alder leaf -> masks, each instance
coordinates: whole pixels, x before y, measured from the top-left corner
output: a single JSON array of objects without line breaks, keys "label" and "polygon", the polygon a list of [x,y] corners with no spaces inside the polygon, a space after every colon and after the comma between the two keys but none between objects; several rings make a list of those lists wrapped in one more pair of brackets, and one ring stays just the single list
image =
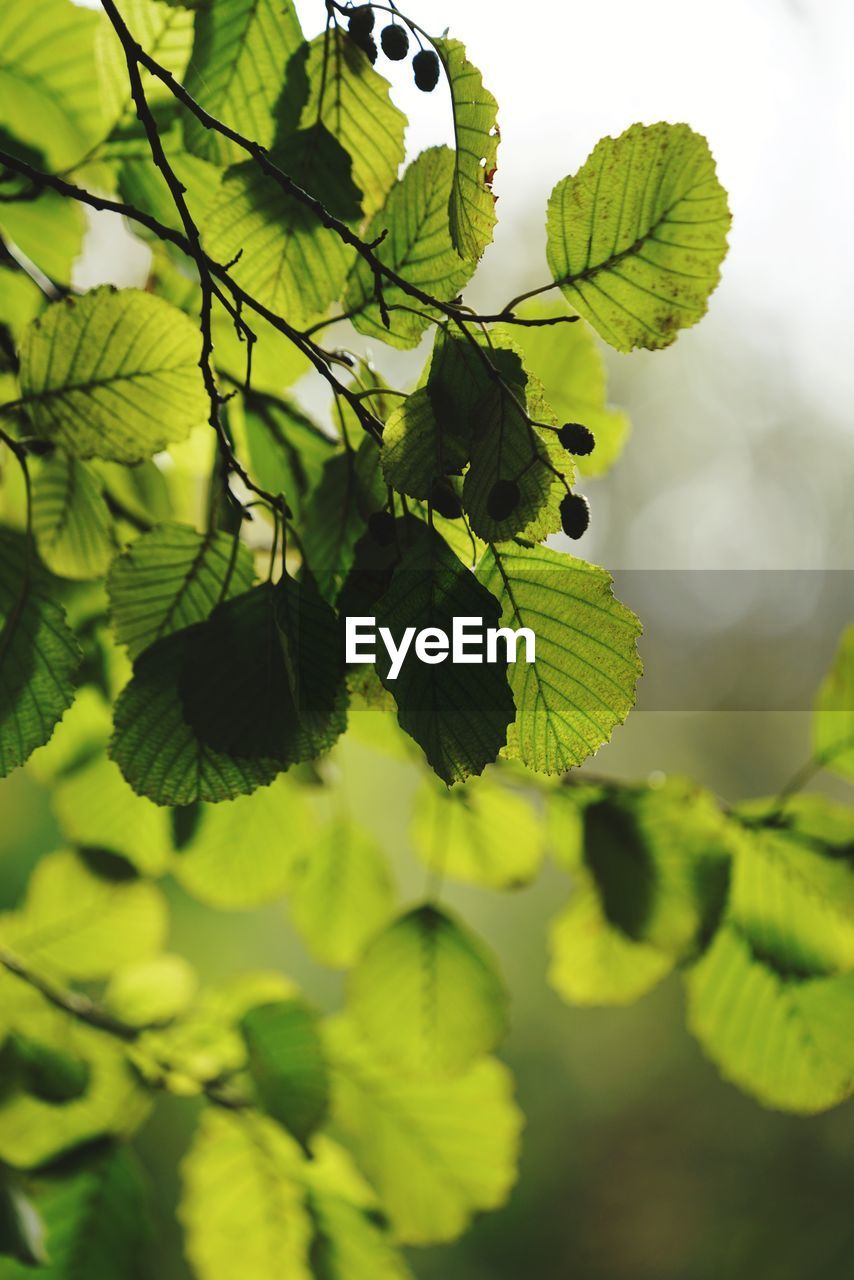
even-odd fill
[{"label": "alder leaf", "polygon": [[185,667],[190,658],[194,627],[163,638],[144,651],[135,664],[133,677],[119,696],[114,708],[114,732],[108,752],[134,791],[163,805],[186,806],[201,800],[214,803],[250,793],[272,782],[279,770],[276,762],[268,758],[238,757],[214,749],[201,740],[185,715],[179,687]]},{"label": "alder leaf", "polygon": [[405,116],[391,101],[388,81],[374,69],[365,53],[336,23],[327,34],[319,36],[310,44],[306,69],[309,83],[309,93],[302,111],[299,128],[306,130],[321,124],[351,158],[352,179],[361,194],[362,211],[369,217],[381,208],[404,160],[404,134],[407,121]]},{"label": "alder leaf", "polygon": [[[400,726],[420,745],[434,771],[449,785],[481,771],[496,758],[506,741],[508,725],[514,717],[513,699],[504,662],[484,662],[478,665],[461,667],[447,659],[439,665],[427,665],[410,656],[395,681],[389,678],[391,662],[385,649],[378,647],[376,669],[383,684],[396,701]],[[376,605],[377,626],[388,628],[398,646],[407,627],[440,629],[450,636],[455,616],[477,618],[485,629],[497,625],[501,608],[495,598],[457,558],[437,533],[427,528],[403,554],[386,592]]]},{"label": "alder leaf", "polygon": [[458,40],[443,38],[433,41],[450,85],[456,152],[456,159],[449,208],[450,230],[454,246],[462,258],[478,260],[492,239],[496,222],[495,201],[491,188],[496,166],[499,137],[496,100],[483,85],[480,72],[467,60],[465,48]]},{"label": "alder leaf", "polygon": [[163,874],[166,869],[171,848],[170,818],[163,810],[132,790],[113,761],[100,753],[79,766],[55,784],[52,799],[53,810],[65,840],[79,846],[108,849],[126,858],[141,874],[155,876]]},{"label": "alder leaf", "polygon": [[50,458],[45,460],[33,484],[33,530],[41,559],[50,570],[61,577],[85,580],[103,576],[116,550],[116,539],[109,510],[103,496],[101,484],[96,474],[81,462],[58,451]]},{"label": "alder leaf", "polygon": [[301,1182],[301,1158],[296,1142],[273,1120],[251,1111],[230,1112],[212,1107],[203,1113],[191,1146],[181,1165],[183,1193],[177,1213],[185,1234],[188,1258],[199,1280],[232,1280],[238,1275],[248,1280],[270,1280],[277,1275],[292,1280],[311,1280],[309,1257],[311,1226]]},{"label": "alder leaf", "polygon": [[227,804],[199,806],[196,826],[189,841],[172,860],[172,873],[185,890],[198,900],[213,908],[243,910],[281,899],[293,881],[298,860],[308,848],[314,848],[315,822],[303,788],[287,777],[282,776],[251,797],[241,796]]},{"label": "alder leaf", "polygon": [[813,746],[817,759],[824,762],[827,768],[850,780],[854,780],[854,626],[849,626],[843,634],[833,663],[818,692],[813,717]]},{"label": "alder leaf", "polygon": [[720,929],[707,953],[686,975],[689,1027],[724,1076],[768,1106],[807,1115],[827,1109],[850,1096],[854,1082],[854,1053],[850,1032],[854,1008],[854,973],[801,980],[786,979],[753,955],[750,946],[734,926]]},{"label": "alder leaf", "polygon": [[[217,261],[234,261],[232,272],[237,282],[258,301],[295,324],[303,325],[323,314],[340,295],[355,254],[334,231],[323,226],[316,213],[297,198],[286,193],[251,160],[227,171],[207,220],[204,244]],[[351,158],[323,124],[315,124],[287,138],[276,150],[274,160],[301,187],[322,203],[329,213],[355,227],[361,216],[360,193],[351,176]]]},{"label": "alder leaf", "polygon": [[[494,340],[511,340],[523,356],[526,367],[542,385],[545,399],[559,422],[580,422],[592,432],[595,442],[592,454],[572,458],[575,468],[583,476],[603,475],[619,459],[629,436],[630,426],[628,414],[607,404],[605,364],[594,332],[583,320],[571,323],[526,327],[497,325],[491,332]],[[565,303],[561,300],[550,304],[531,302],[517,309],[517,314],[531,319],[570,312]]]},{"label": "alder leaf", "polygon": [[550,925],[548,982],[566,1002],[576,1005],[622,1005],[633,1003],[661,980],[674,966],[673,956],[647,943],[633,940],[606,917],[600,895],[592,879],[582,875],[575,882],[569,902]]},{"label": "alder leaf", "polygon": [[188,1010],[196,993],[197,983],[196,975],[189,962],[179,955],[165,953],[122,965],[112,974],[104,995],[104,1005],[114,1015],[127,1024],[142,1028],[173,1021]]},{"label": "alder leaf", "polygon": [[854,867],[846,859],[822,853],[804,844],[788,832],[769,829],[743,833],[734,864],[728,914],[756,955],[784,973],[819,975],[854,970]]},{"label": "alder leaf", "polygon": [[97,457],[128,464],[148,458],[171,442],[180,441],[207,418],[208,406],[198,365],[200,336],[190,319],[159,297],[131,289],[101,288],[79,297],[70,296],[52,305],[30,325],[21,346],[20,384],[26,409],[36,432],[80,459]]},{"label": "alder leaf", "polygon": [[[204,110],[233,129],[265,147],[271,146],[275,132],[275,111],[285,83],[289,62],[303,43],[301,28],[292,0],[229,0],[229,4],[201,4],[195,19],[195,37],[186,85],[188,91]],[[184,124],[187,146],[195,154],[222,167],[245,156],[245,151],[191,115]]]},{"label": "alder leaf", "polygon": [[528,548],[508,545],[488,550],[478,566],[478,577],[500,602],[502,627],[529,627],[536,635],[536,661],[531,664],[518,662],[507,668],[516,703],[515,721],[509,729],[506,754],[543,773],[563,772],[581,763],[607,741],[616,725],[624,721],[633,703],[641,666],[635,646],[641,625],[635,616],[613,596],[611,577],[602,569],[543,547]]},{"label": "alder leaf", "polygon": [[207,622],[192,630],[180,686],[186,716],[203,742],[224,754],[276,761],[280,770],[328,751],[346,727],[347,700],[338,621],[330,606],[322,599],[311,576],[305,573],[299,583],[285,574],[277,585],[264,584],[219,606]]},{"label": "alder leaf", "polygon": [[325,1118],[328,1105],[328,1074],[317,1014],[300,999],[255,1006],[242,1017],[241,1030],[247,1046],[249,1069],[264,1111],[291,1133],[303,1146]]},{"label": "alder leaf", "polygon": [[2,1259],[2,1280],[24,1280],[39,1273],[47,1280],[70,1280],[80,1269],[80,1258],[85,1258],[86,1274],[94,1280],[125,1280],[144,1275],[143,1270],[153,1259],[153,1235],[148,1214],[145,1179],[130,1150],[116,1146],[77,1155],[60,1167],[39,1172],[28,1183],[28,1193],[44,1227],[44,1257],[38,1270]]},{"label": "alder leaf", "polygon": [[507,1015],[507,995],[494,958],[478,937],[441,909],[425,904],[398,918],[374,939],[349,977],[347,1010],[378,1056],[405,1074],[432,1077],[457,1076],[494,1048],[505,1034]]},{"label": "alder leaf", "polygon": [[107,977],[118,964],[153,953],[163,941],[167,924],[166,903],[156,885],[117,872],[109,877],[95,873],[83,858],[67,850],[44,856],[32,874],[23,906],[16,912],[1,918],[0,931],[5,944],[25,961],[52,969],[70,978],[84,980]]},{"label": "alder leaf", "polygon": [[60,604],[53,600],[48,580],[20,535],[0,530],[0,778],[25,762],[35,749],[47,743],[58,721],[74,700],[73,679],[82,655]]},{"label": "alder leaf", "polygon": [[11,134],[11,150],[31,160],[30,148],[44,155],[44,167],[53,172],[72,167],[100,137],[103,119],[94,56],[94,40],[98,22],[96,15],[59,0],[5,0],[0,11],[0,49],[4,50],[0,73],[0,116],[4,132]]},{"label": "alder leaf", "polygon": [[708,299],[720,279],[720,265],[726,253],[730,217],[726,193],[718,179],[707,141],[684,124],[658,123],[647,127],[636,123],[617,138],[602,138],[578,173],[559,181],[549,198],[547,218],[547,257],[554,279],[568,301],[617,350],[628,351],[636,347],[659,348],[672,344],[679,330],[697,323],[707,311]]},{"label": "alder leaf", "polygon": [[[433,147],[422,152],[408,167],[400,181],[393,187],[382,211],[375,216],[364,236],[370,242],[387,233],[374,252],[379,260],[438,301],[451,301],[470,279],[476,266],[474,260],[463,261],[456,252],[450,234],[448,209],[455,166],[454,154],[447,147]],[[404,350],[416,346],[430,323],[431,310],[414,301],[411,296],[394,284],[384,280],[382,290],[384,301],[390,312],[390,327],[384,325],[376,295],[376,283],[373,271],[362,257],[358,257],[349,277],[342,305],[358,332]],[[408,309],[394,312],[399,305]]]},{"label": "alder leaf", "polygon": [[394,886],[386,858],[372,836],[352,822],[340,820],[330,824],[309,844],[305,844],[291,876],[288,899],[291,920],[315,959],[334,968],[347,968],[359,958],[366,944],[388,919],[395,902]]},{"label": "alder leaf", "polygon": [[535,878],[542,862],[543,842],[539,819],[528,799],[497,782],[490,774],[449,791],[426,778],[415,798],[411,831],[412,841],[421,858],[432,869],[453,879],[497,889],[515,889],[525,885]]},{"label": "alder leaf", "polygon": [[326,1029],[333,1070],[333,1119],[377,1191],[396,1240],[409,1244],[440,1243],[458,1238],[476,1212],[498,1207],[505,1202],[516,1175],[516,1163],[522,1118],[512,1098],[512,1078],[505,1067],[493,1059],[480,1060],[465,1074],[449,1079],[410,1078],[381,1063],[347,1020],[339,1018]]},{"label": "alder leaf", "polygon": [[157,640],[207,618],[220,601],[242,594],[253,584],[254,569],[249,551],[231,535],[215,531],[200,534],[186,526],[164,523],[141,535],[112,565],[107,582],[111,616],[117,642],[126,645],[131,658],[135,658]]},{"label": "alder leaf", "polygon": [[[189,9],[162,3],[157,0],[122,0],[122,15],[134,39],[179,82],[183,82],[193,48],[194,28],[194,15]],[[105,20],[98,29],[95,42],[95,51],[105,119],[114,126],[127,124],[136,116],[123,48],[110,22]],[[141,67],[145,95],[149,105],[161,107],[173,101],[169,87]]]},{"label": "alder leaf", "polygon": [[0,230],[5,240],[12,242],[53,281],[60,285],[71,285],[73,268],[82,251],[87,219],[83,209],[54,192],[45,191],[36,198],[0,202]]}]

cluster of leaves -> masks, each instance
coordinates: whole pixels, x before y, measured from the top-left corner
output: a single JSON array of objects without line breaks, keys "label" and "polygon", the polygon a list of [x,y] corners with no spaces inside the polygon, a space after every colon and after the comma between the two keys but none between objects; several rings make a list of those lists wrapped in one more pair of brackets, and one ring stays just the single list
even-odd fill
[{"label": "cluster of leaves", "polygon": [[[415,755],[424,774],[411,835],[432,873],[505,890],[533,879],[544,856],[542,809],[552,850],[577,883],[553,934],[552,983],[571,1000],[630,1000],[676,965],[686,966],[693,1028],[724,1071],[765,1101],[803,1111],[845,1095],[853,1073],[843,1033],[852,949],[846,916],[851,833],[845,813],[793,803],[731,814],[688,784],[623,789],[561,785],[561,776],[596,752],[630,711],[638,675],[638,620],[613,597],[608,572],[543,544],[552,533],[583,531],[575,476],[601,474],[619,455],[628,422],[608,404],[596,334],[618,350],[663,347],[703,315],[726,249],[728,206],[705,141],[685,125],[633,125],[556,186],[546,209],[549,283],[485,316],[461,300],[494,230],[498,107],[457,39],[430,37],[393,8],[393,23],[440,70],[455,146],[428,148],[403,169],[405,120],[373,62],[366,16],[327,0],[325,32],[307,41],[287,0],[107,1],[97,16],[62,0],[7,0],[0,14],[0,449],[0,777],[25,764],[49,786],[66,846],[37,865],[22,906],[0,922],[1,1147],[3,1276],[47,1256],[50,1275],[137,1275],[145,1266],[144,1182],[126,1145],[162,1090],[206,1102],[185,1166],[181,1219],[198,1276],[407,1276],[398,1245],[453,1240],[476,1212],[502,1204],[513,1181],[520,1123],[507,1070],[492,1057],[504,1030],[507,998],[493,956],[435,897],[401,910],[382,849],[328,802],[338,743],[348,728]],[[320,963],[350,970],[344,1011],[325,1021],[282,974],[245,974],[213,990],[167,947],[166,875],[210,906],[242,910],[286,898],[292,923]],[[536,631],[536,665],[420,666],[345,669],[340,619],[367,612],[392,631],[449,626],[456,615]],[[73,272],[85,232],[84,206],[121,215],[151,253],[147,288],[75,290]],[[335,322],[395,349],[430,348],[415,387],[395,389],[365,357],[320,343]],[[289,390],[310,369],[333,396],[329,423],[314,422]],[[829,691],[819,733],[844,714],[845,693]],[[848,758],[822,738],[820,758]]]}]

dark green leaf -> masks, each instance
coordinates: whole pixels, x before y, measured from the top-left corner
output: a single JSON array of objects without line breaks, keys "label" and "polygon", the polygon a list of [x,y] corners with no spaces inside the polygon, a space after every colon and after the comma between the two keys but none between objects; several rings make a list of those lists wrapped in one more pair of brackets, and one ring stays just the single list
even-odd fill
[{"label": "dark green leaf", "polygon": [[293,1135],[304,1147],[311,1135],[324,1120],[328,1104],[329,1083],[324,1051],[318,1027],[318,1015],[300,1000],[291,1000],[256,1007],[248,1011],[242,1019],[241,1028],[248,1049],[249,1067],[263,1109]]}]

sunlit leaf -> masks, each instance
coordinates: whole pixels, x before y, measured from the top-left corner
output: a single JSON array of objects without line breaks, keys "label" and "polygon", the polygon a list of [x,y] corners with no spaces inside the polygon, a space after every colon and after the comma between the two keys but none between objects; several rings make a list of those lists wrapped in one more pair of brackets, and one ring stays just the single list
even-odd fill
[{"label": "sunlit leaf", "polygon": [[135,658],[157,640],[207,618],[220,601],[242,593],[252,585],[254,569],[249,552],[229,534],[213,531],[201,534],[185,526],[170,524],[157,526],[137,539],[112,565],[107,583],[113,624],[117,641],[127,645],[131,657]]},{"label": "sunlit leaf", "polygon": [[145,875],[155,876],[165,872],[171,847],[171,834],[168,814],[144,797],[136,794],[127,783],[115,763],[100,753],[57,782],[53,793],[52,804],[61,832],[67,841],[76,845],[107,849],[123,856]]},{"label": "sunlit leaf", "polygon": [[416,796],[412,824],[412,841],[421,858],[437,872],[462,881],[499,889],[518,888],[530,882],[537,874],[542,859],[543,837],[539,819],[528,800],[487,776],[449,792],[427,778]]},{"label": "sunlit leaf", "polygon": [[496,220],[495,201],[491,188],[496,165],[499,136],[497,121],[498,103],[483,85],[480,72],[467,60],[465,48],[459,41],[443,38],[434,42],[450,84],[456,152],[456,160],[449,209],[451,237],[460,257],[477,260],[492,239]]},{"label": "sunlit leaf", "polygon": [[35,562],[33,553],[20,536],[4,530],[0,535],[0,777],[23,764],[33,751],[48,741],[57,723],[72,702],[74,693],[73,678],[80,661],[80,650],[67,624],[64,610],[52,597],[47,577]]},{"label": "sunlit leaf", "polygon": [[516,717],[508,732],[507,754],[539,772],[561,772],[579,764],[609,739],[616,725],[624,721],[634,701],[635,686],[641,670],[635,644],[641,627],[636,617],[613,597],[611,579],[604,570],[542,547],[528,548],[508,545],[488,551],[478,567],[478,577],[501,602],[501,625],[514,628],[529,627],[536,635],[536,661],[530,664],[519,661],[507,668],[516,703]]},{"label": "sunlit leaf", "polygon": [[201,806],[197,825],[188,844],[173,859],[172,872],[181,885],[194,897],[210,906],[222,909],[245,909],[281,898],[293,880],[297,861],[307,848],[313,847],[314,821],[303,791],[288,778],[280,777],[270,786],[249,797],[240,797],[227,804]]},{"label": "sunlit leaf", "polygon": [[188,1257],[199,1280],[231,1280],[238,1274],[246,1280],[268,1280],[277,1275],[293,1280],[312,1280],[308,1257],[311,1238],[311,1225],[300,1180],[300,1152],[294,1140],[273,1120],[251,1112],[231,1113],[213,1108],[204,1112],[190,1149],[182,1163],[183,1195],[177,1212],[185,1233]]},{"label": "sunlit leaf", "polygon": [[[451,239],[448,210],[454,171],[454,155],[448,148],[436,147],[423,151],[407,169],[399,183],[393,187],[382,211],[376,215],[365,235],[369,243],[388,232],[375,251],[381,262],[439,301],[451,301],[472,276],[476,262],[459,258]],[[415,347],[429,325],[431,312],[397,286],[383,282],[383,299],[390,312],[390,328],[384,326],[377,299],[374,272],[360,256],[351,271],[342,305],[358,331],[399,348]],[[397,305],[407,309],[395,312]]]},{"label": "sunlit leaf", "polygon": [[62,577],[83,580],[103,576],[117,547],[112,521],[97,475],[83,463],[57,450],[42,466],[33,486],[33,528],[40,557],[51,571]]},{"label": "sunlit leaf", "polygon": [[71,285],[73,265],[82,251],[86,220],[82,208],[52,192],[44,192],[36,200],[30,195],[20,201],[0,201],[0,231],[5,239],[11,242],[52,281],[60,285]]},{"label": "sunlit leaf", "polygon": [[788,980],[753,956],[749,945],[734,927],[721,928],[708,952],[686,975],[689,1026],[724,1076],[769,1106],[805,1114],[822,1111],[849,1096],[854,1082],[854,1053],[850,1031],[854,1008],[854,974],[809,979],[804,981]]},{"label": "sunlit leaf", "polygon": [[197,985],[196,976],[188,961],[176,954],[163,954],[123,965],[112,974],[104,996],[105,1007],[123,1022],[133,1026],[144,1027],[170,1021],[184,1013],[192,1001]]},{"label": "sunlit leaf", "polygon": [[408,1078],[393,1068],[384,1067],[346,1021],[338,1020],[328,1028],[328,1041],[333,1062],[333,1113],[336,1123],[377,1190],[396,1239],[404,1243],[423,1244],[452,1240],[461,1234],[474,1213],[504,1204],[514,1180],[521,1118],[512,1097],[512,1078],[505,1067],[492,1059],[481,1060],[466,1073],[449,1080]]},{"label": "sunlit leaf", "polygon": [[80,856],[63,850],[43,857],[32,874],[23,906],[15,913],[1,918],[0,935],[11,950],[31,964],[47,967],[71,978],[90,979],[108,976],[117,965],[151,954],[163,941],[167,924],[166,903],[158,889],[150,883],[120,874],[98,875]]},{"label": "sunlit leaf", "polygon": [[200,336],[190,320],[160,298],[139,291],[103,288],[55,303],[29,327],[21,348],[21,387],[30,419],[37,432],[79,458],[97,457],[120,462],[134,462],[152,456],[169,442],[185,439],[192,428],[206,419],[208,408],[198,363]]},{"label": "sunlit leaf", "polygon": [[447,913],[430,905],[423,905],[398,918],[373,940],[349,978],[347,1009],[378,1056],[407,1074],[438,1077],[459,1075],[498,1044],[505,1031],[507,995],[495,960],[481,940]]},{"label": "sunlit leaf", "polygon": [[313,956],[322,963],[338,968],[349,967],[359,958],[366,944],[388,919],[394,904],[394,887],[386,858],[372,836],[351,822],[337,821],[332,823],[313,841],[305,846],[291,876],[288,899],[291,919]]},{"label": "sunlit leaf", "polygon": [[249,1067],[263,1110],[277,1121],[304,1145],[325,1117],[328,1104],[328,1075],[317,1015],[303,1001],[291,1000],[257,1006],[247,1012],[241,1022],[241,1030],[247,1045]]},{"label": "sunlit leaf", "polygon": [[[229,0],[228,4],[201,5],[198,12],[187,89],[203,109],[222,122],[267,148],[272,143],[275,131],[275,108],[284,86],[289,62],[304,40],[292,0]],[[223,166],[246,155],[239,147],[191,116],[186,125],[187,146],[201,157]]]},{"label": "sunlit leaf", "polygon": [[549,199],[547,221],[547,255],[552,274],[571,306],[587,319],[608,343],[623,352],[635,347],[660,348],[673,342],[679,329],[695,324],[706,312],[709,296],[718,283],[730,220],[726,193],[716,177],[715,165],[706,140],[683,124],[658,123],[651,126],[633,125],[617,138],[603,137],[576,175],[560,180]]}]

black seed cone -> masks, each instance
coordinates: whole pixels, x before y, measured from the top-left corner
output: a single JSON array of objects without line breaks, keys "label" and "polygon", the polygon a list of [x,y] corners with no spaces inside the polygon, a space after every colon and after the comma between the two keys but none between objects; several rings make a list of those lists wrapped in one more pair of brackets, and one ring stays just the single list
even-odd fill
[{"label": "black seed cone", "polygon": [[412,63],[415,76],[416,86],[423,91],[430,92],[435,88],[439,80],[440,66],[438,57],[434,51],[422,49],[415,56]]},{"label": "black seed cone", "polygon": [[448,519],[456,519],[462,517],[462,508],[459,498],[452,485],[445,477],[440,477],[433,482],[430,494],[430,502],[435,511],[440,515]]},{"label": "black seed cone", "polygon": [[566,423],[559,430],[558,437],[562,446],[571,454],[577,456],[588,456],[595,447],[595,439],[592,432],[585,425],[578,423]]},{"label": "black seed cone", "polygon": [[404,59],[409,51],[409,38],[404,28],[396,24],[392,24],[384,27],[380,38],[383,51],[390,60],[397,61]]},{"label": "black seed cone", "polygon": [[518,506],[521,495],[519,486],[516,481],[507,479],[499,479],[493,486],[487,497],[487,512],[492,520],[499,523],[509,518]]},{"label": "black seed cone", "polygon": [[391,513],[385,510],[380,510],[372,513],[368,520],[368,530],[375,541],[382,546],[389,546],[395,539],[395,521]]},{"label": "black seed cone", "polygon": [[561,503],[560,510],[562,527],[565,534],[570,538],[577,539],[581,537],[589,526],[590,514],[589,505],[586,498],[580,494],[568,493]]},{"label": "black seed cone", "polygon": [[370,5],[363,5],[353,10],[348,16],[348,28],[351,34],[355,37],[370,35],[374,27],[375,15]]}]

